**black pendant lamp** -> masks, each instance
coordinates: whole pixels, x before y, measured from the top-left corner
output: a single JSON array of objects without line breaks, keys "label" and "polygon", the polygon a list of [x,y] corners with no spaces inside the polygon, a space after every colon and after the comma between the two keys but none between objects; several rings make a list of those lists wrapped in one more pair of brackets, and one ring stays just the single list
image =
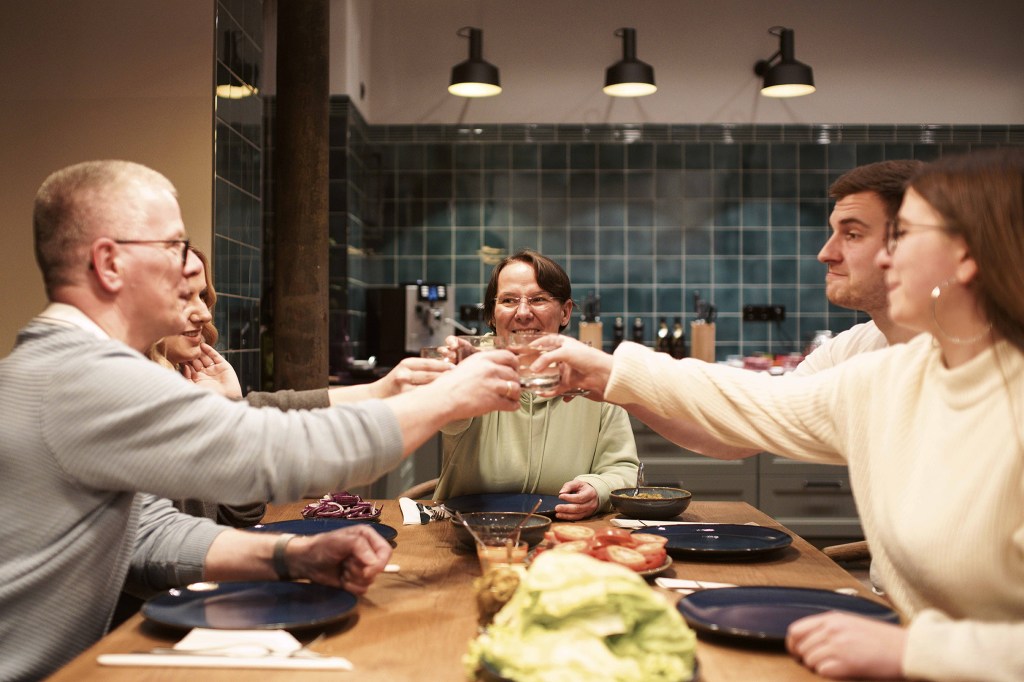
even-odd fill
[{"label": "black pendant lamp", "polygon": [[[766,60],[760,60],[755,63],[754,70],[757,75],[763,77],[762,94],[769,97],[781,98],[802,96],[815,92],[812,69],[807,65],[794,59],[794,30],[776,25],[769,30],[769,34],[780,36],[780,50]],[[778,61],[772,64],[777,57]]]},{"label": "black pendant lamp", "polygon": [[623,39],[623,58],[608,68],[606,72],[605,84],[603,91],[610,96],[623,97],[637,97],[653,94],[657,89],[655,84],[653,68],[648,64],[636,59],[636,32],[634,28],[621,28],[615,31],[614,35]]},{"label": "black pendant lamp", "polygon": [[458,30],[456,35],[469,38],[469,58],[453,67],[450,84],[448,90],[451,94],[463,97],[486,97],[498,95],[501,91],[498,68],[482,59],[482,30],[474,27],[464,27]]}]

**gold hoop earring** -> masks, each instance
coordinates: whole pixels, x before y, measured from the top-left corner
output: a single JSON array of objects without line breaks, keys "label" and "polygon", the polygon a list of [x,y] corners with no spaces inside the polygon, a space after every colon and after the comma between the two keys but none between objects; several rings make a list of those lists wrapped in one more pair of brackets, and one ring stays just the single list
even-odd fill
[{"label": "gold hoop earring", "polygon": [[991,321],[988,323],[983,331],[974,336],[966,338],[961,337],[951,334],[944,330],[937,316],[937,308],[942,292],[952,284],[957,282],[955,278],[949,278],[933,288],[931,292],[931,312],[936,329],[943,338],[957,345],[967,345],[980,341],[990,334],[992,327]]}]

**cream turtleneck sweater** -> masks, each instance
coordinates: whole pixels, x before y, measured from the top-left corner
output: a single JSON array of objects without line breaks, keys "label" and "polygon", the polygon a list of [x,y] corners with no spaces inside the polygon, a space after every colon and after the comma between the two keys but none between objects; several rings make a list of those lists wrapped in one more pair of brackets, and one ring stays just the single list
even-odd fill
[{"label": "cream turtleneck sweater", "polygon": [[929,335],[921,335],[909,343],[858,356],[827,372],[784,380],[693,360],[678,361],[628,342],[618,347],[605,397],[618,404],[641,403],[663,415],[691,419],[724,442],[767,450],[803,460],[849,464],[851,482],[876,569],[909,628],[902,670],[907,677],[935,680],[1024,681],[1024,354],[1003,341],[960,367],[947,369]]}]

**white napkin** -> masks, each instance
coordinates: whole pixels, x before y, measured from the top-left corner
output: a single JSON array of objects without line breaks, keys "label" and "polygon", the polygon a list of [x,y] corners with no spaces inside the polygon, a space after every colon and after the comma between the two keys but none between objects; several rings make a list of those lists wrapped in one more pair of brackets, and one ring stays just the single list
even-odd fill
[{"label": "white napkin", "polygon": [[152,653],[108,654],[100,655],[97,660],[101,665],[116,666],[207,667],[242,668],[251,669],[301,669],[353,671],[354,667],[345,657],[290,657],[292,653],[302,648],[301,643],[285,630],[221,630],[202,628],[195,628],[173,646],[174,650],[184,653]]},{"label": "white napkin", "polygon": [[403,525],[421,525],[426,524],[433,520],[440,520],[448,517],[448,514],[439,505],[433,506],[426,506],[407,497],[401,497],[399,500],[399,505],[403,515]]},{"label": "white napkin", "polygon": [[421,511],[420,507],[422,506],[410,498],[402,496],[399,500],[399,504],[403,517],[403,525],[420,525],[429,523],[431,517],[425,512]]},{"label": "white napkin", "polygon": [[[617,517],[610,520],[612,525],[623,528],[636,529],[651,527],[677,525],[690,525],[711,526],[720,524],[725,522],[699,522],[677,521],[640,520]],[[750,525],[755,526],[759,524],[748,522],[742,525]]]}]

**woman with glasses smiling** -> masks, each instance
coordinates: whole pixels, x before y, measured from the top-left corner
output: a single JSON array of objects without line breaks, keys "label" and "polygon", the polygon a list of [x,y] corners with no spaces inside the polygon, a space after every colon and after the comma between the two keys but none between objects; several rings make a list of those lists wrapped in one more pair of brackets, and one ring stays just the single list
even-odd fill
[{"label": "woman with glasses smiling", "polygon": [[[635,443],[627,413],[620,407],[583,399],[566,402],[561,397],[543,398],[522,391],[519,411],[491,413],[477,418],[455,422],[443,427],[442,469],[434,496],[438,501],[465,494],[508,492],[559,495],[563,503],[556,507],[557,517],[566,520],[584,519],[607,507],[610,491],[636,484],[638,464]],[[484,318],[500,337],[516,331],[561,332],[568,325],[573,307],[569,278],[559,264],[535,251],[524,250],[504,259],[495,267],[485,293]]]},{"label": "woman with glasses smiling", "polygon": [[779,380],[694,361],[677,361],[624,342],[612,357],[567,339],[544,360],[562,362],[562,385],[592,388],[617,404],[641,404],[665,418],[693,420],[724,442],[778,452],[797,459],[849,465],[852,486],[872,559],[889,597],[902,614],[902,626],[830,612],[797,620],[788,628],[787,647],[803,663],[825,677],[1024,681],[1024,276],[1024,148],[1011,148],[937,160],[911,179],[886,246],[875,257],[885,273],[891,320],[921,333],[908,343],[861,355],[819,375]]}]

